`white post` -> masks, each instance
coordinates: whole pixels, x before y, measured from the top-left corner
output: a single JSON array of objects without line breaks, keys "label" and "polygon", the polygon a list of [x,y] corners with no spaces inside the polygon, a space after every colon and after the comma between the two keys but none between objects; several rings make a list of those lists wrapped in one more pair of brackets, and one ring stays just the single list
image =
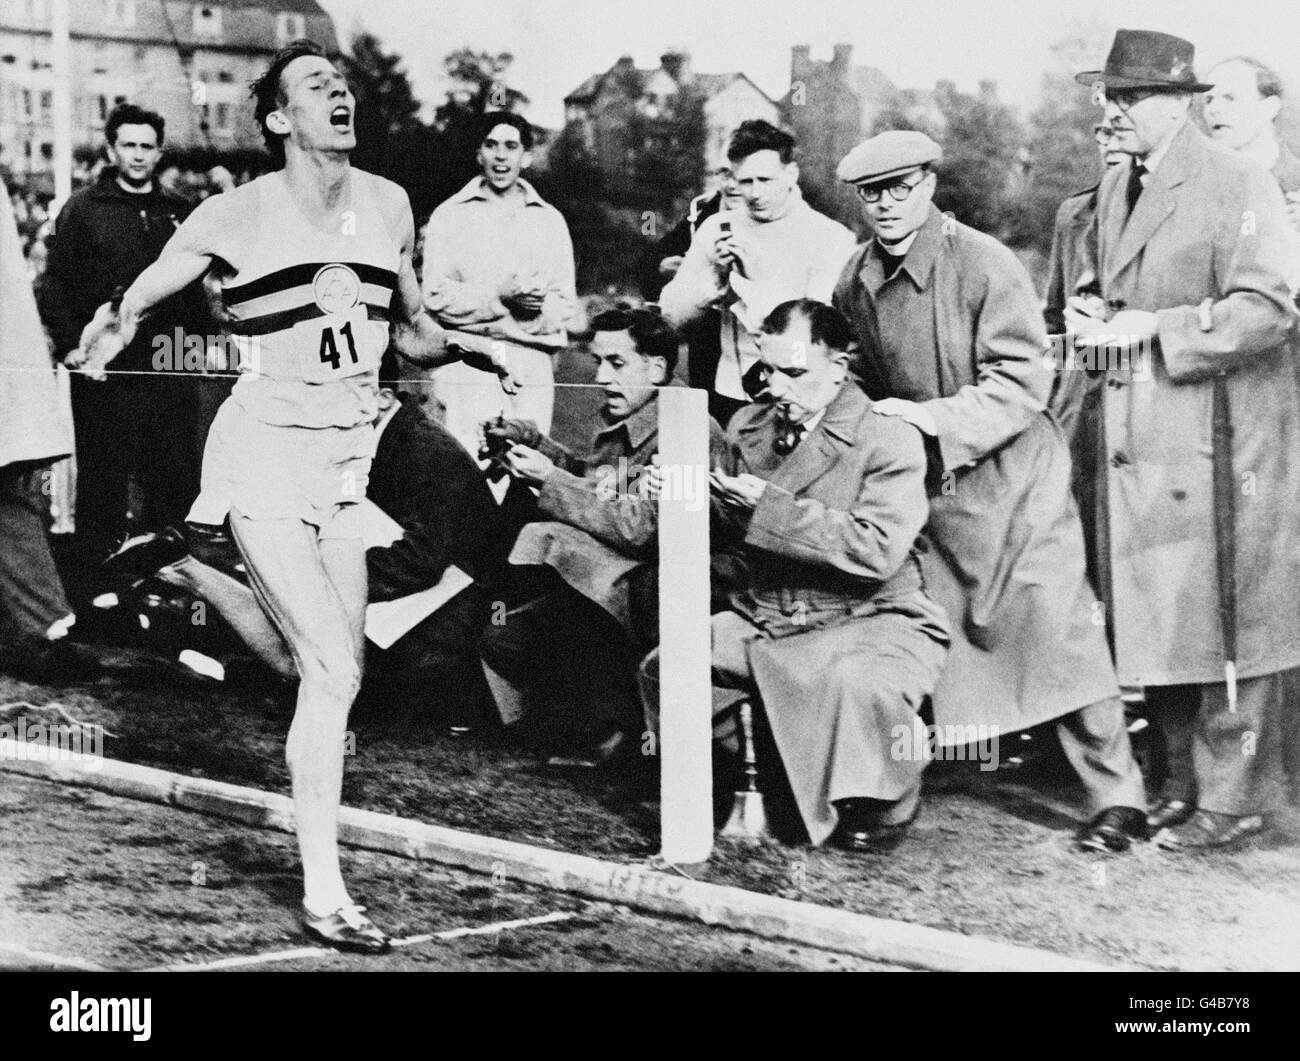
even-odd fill
[{"label": "white post", "polygon": [[54,139],[54,200],[52,211],[61,207],[71,195],[72,155],[72,83],[69,0],[51,0],[51,51]]},{"label": "white post", "polygon": [[700,863],[710,858],[713,842],[711,741],[712,737],[709,555],[708,426],[706,395],[700,390],[669,386],[659,391],[659,458],[665,473],[659,511],[660,714],[661,816],[661,856],[666,862],[679,864]]}]

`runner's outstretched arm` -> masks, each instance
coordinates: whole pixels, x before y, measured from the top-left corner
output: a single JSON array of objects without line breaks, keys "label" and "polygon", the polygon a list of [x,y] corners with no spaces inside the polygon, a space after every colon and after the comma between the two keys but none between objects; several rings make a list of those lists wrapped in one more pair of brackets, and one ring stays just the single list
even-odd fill
[{"label": "runner's outstretched arm", "polygon": [[111,302],[101,305],[83,331],[79,347],[64,360],[69,367],[83,366],[84,373],[93,378],[104,380],[104,369],[133,339],[141,319],[151,308],[182,289],[205,273],[212,261],[211,245],[206,235],[219,220],[221,196],[215,196],[201,204],[180,226],[164,248],[157,260],[142,272],[123,294],[120,306],[115,309]]},{"label": "runner's outstretched arm", "polygon": [[401,258],[395,295],[391,313],[393,345],[399,354],[416,365],[427,368],[440,366],[464,359],[468,352],[490,362],[491,369],[499,375],[503,389],[512,395],[517,390],[504,357],[502,344],[485,342],[482,348],[471,351],[449,342],[447,333],[424,309],[419,283],[412,263],[415,229],[409,202],[403,194],[400,204],[389,206],[390,219],[396,212],[395,222],[400,241]]}]

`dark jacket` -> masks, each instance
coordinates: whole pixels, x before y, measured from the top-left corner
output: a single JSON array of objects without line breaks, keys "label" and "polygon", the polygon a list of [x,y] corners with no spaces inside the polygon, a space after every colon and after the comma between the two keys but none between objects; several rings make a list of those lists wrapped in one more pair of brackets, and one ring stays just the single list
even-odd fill
[{"label": "dark jacket", "polygon": [[[128,287],[159,255],[168,241],[193,208],[185,199],[161,189],[156,180],[150,193],[130,194],[117,183],[117,170],[107,167],[96,183],[73,194],[60,212],[49,241],[47,267],[39,286],[38,301],[42,318],[54,342],[59,358],[78,346],[82,331],[100,305],[109,300],[117,287]],[[157,334],[171,334],[177,325],[201,334],[208,328],[201,287],[197,283],[159,305],[141,327],[134,342],[111,364],[113,369],[149,370]]]},{"label": "dark jacket", "polygon": [[410,399],[406,399],[381,433],[370,472],[366,496],[403,528],[404,537],[387,546],[367,549],[371,601],[391,600],[430,588],[441,579],[447,567],[454,564],[480,583],[490,582],[505,558],[509,545],[505,523],[476,462],[446,430],[428,421]]}]

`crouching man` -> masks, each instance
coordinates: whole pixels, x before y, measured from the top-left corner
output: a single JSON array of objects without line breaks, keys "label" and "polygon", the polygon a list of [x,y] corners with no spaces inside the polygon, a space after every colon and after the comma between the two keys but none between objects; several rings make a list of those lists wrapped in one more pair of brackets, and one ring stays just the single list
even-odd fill
[{"label": "crouching man", "polygon": [[[759,344],[772,402],[748,406],[734,416],[727,434],[727,469],[712,476],[715,523],[720,540],[731,533],[743,539],[749,586],[712,620],[714,713],[745,698],[762,707],[803,824],[814,845],[827,841],[851,851],[883,853],[898,845],[917,813],[925,754],[896,759],[890,753],[901,732],[911,734],[916,714],[938,680],[949,638],[945,614],[924,592],[914,544],[927,518],[926,455],[921,434],[907,423],[872,412],[872,402],[848,377],[850,328],[840,312],[810,299],[781,303],[766,320]],[[651,715],[656,710],[657,656],[650,656],[643,667],[643,692]]]},{"label": "crouching man", "polygon": [[[576,748],[585,758],[604,764],[622,748],[638,747],[643,719],[635,685],[636,664],[658,640],[657,497],[653,488],[659,417],[656,389],[672,379],[679,352],[679,337],[661,317],[645,309],[615,309],[594,317],[591,351],[597,365],[596,383],[605,390],[605,404],[587,456],[579,458],[523,420],[486,424],[484,455],[491,455],[515,480],[502,510],[527,520],[510,555],[512,598],[503,619],[488,626],[482,644],[484,669],[503,720],[551,750]],[[722,429],[710,423],[713,460],[723,453]],[[520,517],[521,496],[530,511]]]}]

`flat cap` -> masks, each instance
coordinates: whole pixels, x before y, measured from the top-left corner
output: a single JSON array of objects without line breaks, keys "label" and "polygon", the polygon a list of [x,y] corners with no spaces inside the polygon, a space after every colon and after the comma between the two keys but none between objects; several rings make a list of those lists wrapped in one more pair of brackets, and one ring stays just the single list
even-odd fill
[{"label": "flat cap", "polygon": [[920,131],[892,130],[877,134],[851,150],[838,164],[837,175],[841,181],[848,183],[878,182],[940,159],[943,153],[940,145]]}]

